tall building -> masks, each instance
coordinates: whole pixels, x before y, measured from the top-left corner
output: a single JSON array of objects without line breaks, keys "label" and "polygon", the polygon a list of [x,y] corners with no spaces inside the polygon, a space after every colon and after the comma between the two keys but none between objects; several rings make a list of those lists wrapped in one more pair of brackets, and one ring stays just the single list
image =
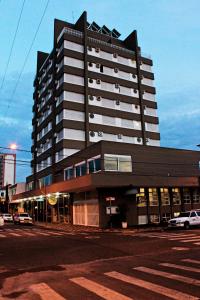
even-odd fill
[{"label": "tall building", "polygon": [[11,185],[15,184],[16,174],[16,155],[14,154],[4,153],[0,153],[0,188],[4,187],[11,184]]},{"label": "tall building", "polygon": [[57,19],[54,24],[54,38],[53,49],[51,53],[38,52],[36,76],[34,82],[34,91],[32,147],[32,175],[27,178],[28,190],[64,180],[64,173],[66,157],[86,148],[93,143],[103,140],[131,144],[160,146],[160,137],[158,125],[157,106],[155,98],[154,75],[152,71],[152,60],[142,53],[141,49],[138,45],[137,33],[134,29],[124,40],[119,39],[120,33],[115,29],[110,30],[105,25],[101,27],[94,22],[90,23],[87,20],[87,15],[85,11],[74,25]]}]

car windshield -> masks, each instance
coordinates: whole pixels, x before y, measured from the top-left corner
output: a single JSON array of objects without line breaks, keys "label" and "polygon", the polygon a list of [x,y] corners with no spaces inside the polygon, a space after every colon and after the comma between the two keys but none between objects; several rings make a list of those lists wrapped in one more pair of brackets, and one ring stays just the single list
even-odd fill
[{"label": "car windshield", "polygon": [[29,215],[25,213],[21,214],[20,213],[20,217],[29,217]]},{"label": "car windshield", "polygon": [[11,217],[11,215],[9,214],[4,214],[5,217]]},{"label": "car windshield", "polygon": [[190,212],[182,212],[177,216],[180,217],[189,217],[190,216]]}]

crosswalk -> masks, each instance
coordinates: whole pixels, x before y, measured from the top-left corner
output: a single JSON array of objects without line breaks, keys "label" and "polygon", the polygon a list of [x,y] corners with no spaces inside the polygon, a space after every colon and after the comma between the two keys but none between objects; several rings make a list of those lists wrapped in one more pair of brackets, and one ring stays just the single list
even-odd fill
[{"label": "crosswalk", "polygon": [[[64,288],[61,292],[52,282],[48,284],[44,282],[39,283],[35,283],[29,286],[28,290],[38,296],[43,300],[47,300],[51,299],[58,300],[87,299],[125,300],[167,299],[182,300],[200,300],[200,280],[196,277],[196,273],[200,273],[199,267],[200,261],[188,258],[184,259],[181,259],[175,264],[164,261],[156,263],[150,266],[130,266],[126,271],[117,269],[118,270],[112,270],[98,274],[95,276],[90,274],[85,276],[68,278],[62,279],[64,283]],[[76,290],[75,296],[71,292],[71,287]],[[4,298],[0,296],[0,300],[4,300]]]},{"label": "crosswalk", "polygon": [[0,241],[1,239],[10,238],[16,238],[39,237],[61,237],[67,235],[73,235],[73,233],[64,231],[54,231],[50,230],[34,229],[25,229],[27,228],[20,229],[16,228],[14,229],[10,229],[6,228],[0,230]]},{"label": "crosswalk", "polygon": [[177,242],[184,246],[189,244],[196,245],[200,246],[200,232],[190,233],[173,233],[175,234],[168,232],[170,233],[162,233],[158,232],[160,233],[142,233],[137,236],[141,237],[144,238],[144,237],[161,239],[170,241]]}]

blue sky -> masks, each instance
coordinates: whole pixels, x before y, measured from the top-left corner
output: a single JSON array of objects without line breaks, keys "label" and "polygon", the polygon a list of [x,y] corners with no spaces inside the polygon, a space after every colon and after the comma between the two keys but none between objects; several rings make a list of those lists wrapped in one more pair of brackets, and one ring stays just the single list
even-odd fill
[{"label": "blue sky", "polygon": [[[34,35],[44,10],[47,0],[26,0],[7,73],[3,86],[0,90],[0,135],[1,139],[0,146],[6,147],[12,142],[16,142],[21,149],[30,149],[31,141],[32,97],[33,89],[32,85],[36,67],[36,56],[37,50],[48,52],[52,50],[53,40],[53,18],[74,22],[85,9],[88,13],[88,19],[91,23],[94,19],[100,25],[105,25],[109,28],[115,28],[120,32],[122,40],[135,28],[138,32],[139,44],[144,52],[151,55],[154,63],[155,84],[157,92],[158,114],[160,120],[161,146],[190,149],[197,149],[196,145],[200,143],[200,78],[199,74],[200,64],[199,54],[200,50],[200,20],[199,16],[200,6],[200,0],[103,0],[99,1],[93,0],[50,0],[47,10],[15,93],[13,91],[15,86]],[[0,87],[3,77],[22,4],[24,0],[0,0]],[[25,176],[30,174],[30,170],[25,166],[17,166],[17,179],[21,181],[25,180]],[[31,155],[21,152],[17,152],[17,159],[31,159]]]}]

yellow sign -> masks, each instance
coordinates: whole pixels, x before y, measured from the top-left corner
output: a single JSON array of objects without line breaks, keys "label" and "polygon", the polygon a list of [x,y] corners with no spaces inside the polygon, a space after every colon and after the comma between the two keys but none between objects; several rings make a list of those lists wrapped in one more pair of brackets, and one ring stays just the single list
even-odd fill
[{"label": "yellow sign", "polygon": [[51,205],[55,205],[57,203],[57,199],[56,196],[52,195],[53,196],[48,197],[48,203]]}]

